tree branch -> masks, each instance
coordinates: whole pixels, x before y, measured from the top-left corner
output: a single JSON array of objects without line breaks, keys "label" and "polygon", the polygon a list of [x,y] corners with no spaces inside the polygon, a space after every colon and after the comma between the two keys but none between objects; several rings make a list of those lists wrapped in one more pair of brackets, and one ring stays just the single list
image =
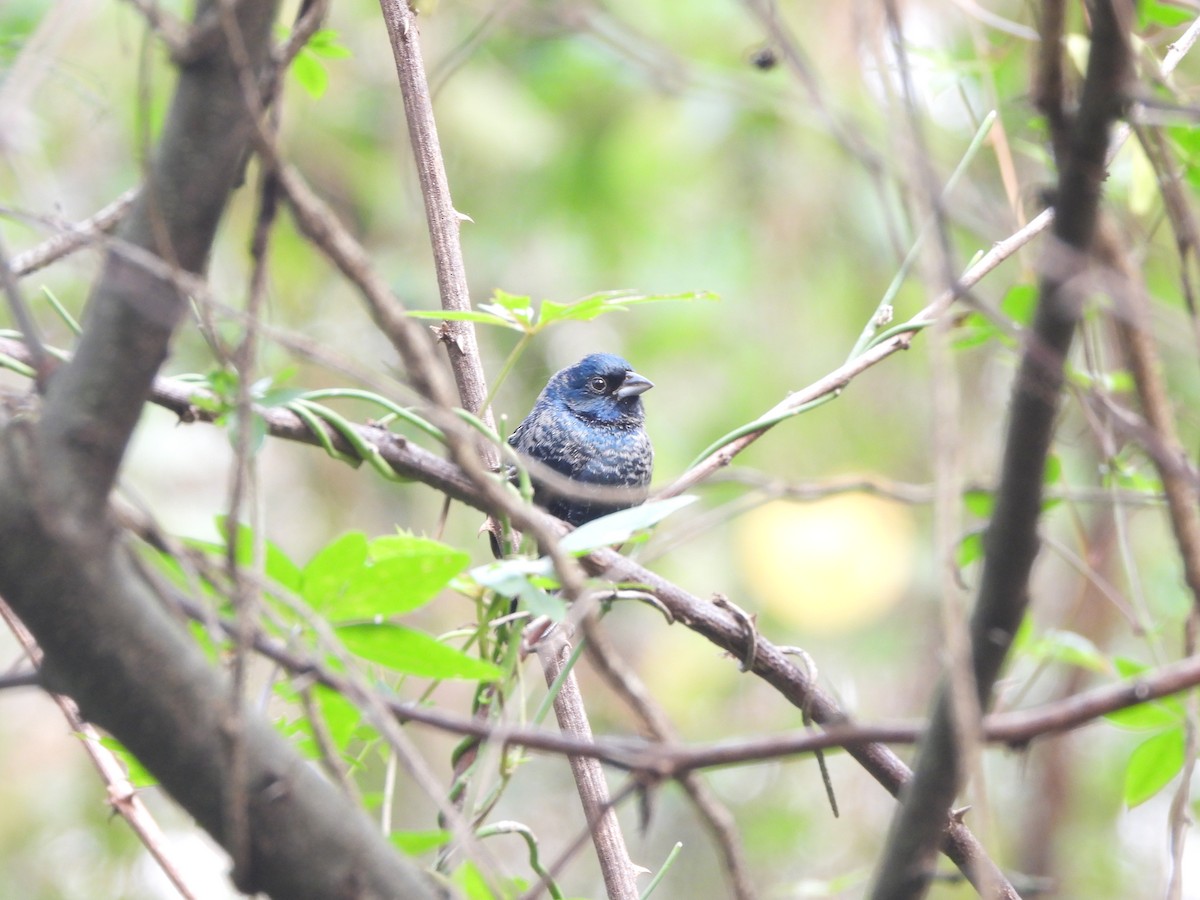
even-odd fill
[{"label": "tree branch", "polygon": [[[1127,37],[1130,9],[1122,0],[1105,0],[1094,5],[1092,44],[1079,113],[1071,131],[1068,155],[1062,160],[1052,243],[1044,256],[1038,311],[1016,376],[995,513],[985,539],[986,552],[979,595],[971,623],[973,675],[981,709],[989,705],[993,685],[1028,603],[1028,579],[1038,548],[1037,525],[1041,509],[1043,478],[1064,378],[1064,366],[1085,297],[1084,277],[1098,210],[1110,127],[1120,113],[1129,73]],[[963,760],[948,692],[944,684],[937,697],[929,733],[923,742],[912,781],[894,818],[870,895],[878,900],[922,896],[928,888],[937,851],[945,839],[949,809],[961,785]]]},{"label": "tree branch", "polygon": [[[229,843],[224,813],[229,787],[229,744],[223,729],[234,716],[229,681],[211,666],[131,560],[107,512],[108,497],[132,431],[187,301],[175,282],[110,251],[89,300],[78,352],[51,380],[40,420],[3,421],[0,453],[0,592],[34,635],[46,655],[42,671],[48,689],[73,696],[85,718],[107,729],[136,755],[190,814],[220,842]],[[294,900],[347,896],[379,898],[433,896],[426,878],[388,846],[364,815],[323,779],[265,721],[248,714],[240,737],[245,755],[250,851],[238,887]],[[121,239],[162,259],[180,273],[202,273],[228,196],[241,177],[248,138],[254,125],[238,83],[238,71],[225,44],[218,40],[213,49],[182,69],[149,178],[120,227]],[[258,68],[266,55],[275,3],[239,2],[233,12],[252,65]],[[212,14],[217,0],[198,4],[197,18]]]}]

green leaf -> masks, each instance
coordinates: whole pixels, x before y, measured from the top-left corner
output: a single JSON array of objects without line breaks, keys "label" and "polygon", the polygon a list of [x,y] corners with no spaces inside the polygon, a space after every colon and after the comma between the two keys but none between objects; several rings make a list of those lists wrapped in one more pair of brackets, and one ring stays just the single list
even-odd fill
[{"label": "green leaf", "polygon": [[409,831],[393,832],[390,836],[391,842],[405,854],[416,856],[438,848],[449,842],[453,837],[452,833],[446,830],[430,830],[426,831]]},{"label": "green leaf", "polygon": [[[300,570],[290,558],[273,541],[267,540],[264,543],[264,573],[271,579],[289,591],[298,591],[301,579]],[[249,566],[252,559],[254,538],[252,529],[241,523],[238,528],[236,559],[240,566]],[[217,530],[228,543],[229,540],[228,517],[220,514],[216,519]],[[225,547],[204,542],[190,542],[194,545],[218,554],[225,554]]]},{"label": "green leaf", "polygon": [[426,633],[394,624],[384,623],[338,627],[337,633],[347,648],[356,655],[394,670],[417,676],[438,679],[461,679],[485,681],[499,680],[503,675],[498,667],[440,642]]},{"label": "green leaf", "polygon": [[1141,674],[1149,669],[1149,666],[1125,656],[1116,656],[1112,661],[1117,672],[1124,678],[1130,678]]},{"label": "green leaf", "polygon": [[315,608],[322,608],[335,602],[352,576],[363,567],[367,560],[369,543],[365,534],[355,530],[342,535],[316,553],[303,570],[300,591],[301,596]]},{"label": "green leaf", "polygon": [[522,602],[527,610],[536,615],[545,615],[557,622],[564,620],[567,606],[561,598],[549,593],[547,589],[557,587],[553,566],[548,557],[536,559],[513,558],[478,567],[467,573],[474,582],[502,596]]},{"label": "green leaf", "polygon": [[1185,739],[1183,727],[1176,727],[1151,737],[1137,746],[1131,755],[1126,768],[1124,784],[1124,800],[1128,807],[1134,807],[1151,798],[1166,786],[1182,768],[1184,761]]},{"label": "green leaf", "polygon": [[1055,661],[1097,672],[1106,673],[1112,670],[1108,659],[1090,640],[1076,633],[1063,630],[1051,629],[1031,643],[1028,652],[1034,659]]},{"label": "green leaf", "polygon": [[1010,652],[1015,655],[1025,655],[1035,640],[1033,619],[1025,614],[1012,640]]},{"label": "green leaf", "polygon": [[327,90],[329,78],[328,71],[324,64],[316,55],[306,48],[302,48],[293,60],[291,67],[291,73],[304,91],[314,99],[320,99]]},{"label": "green leaf", "polygon": [[[364,720],[358,708],[340,693],[322,685],[314,685],[311,690],[313,705],[330,740],[344,758],[351,758],[350,745],[353,741],[368,741],[376,735],[375,729]],[[320,753],[309,717],[301,712],[299,716],[280,729],[285,734],[294,734],[302,736],[300,748],[309,758],[317,758]],[[277,687],[277,693],[289,702],[299,705],[301,701],[294,687],[289,682],[281,682]]]},{"label": "green leaf", "polygon": [[[365,619],[403,614],[420,607],[437,595],[469,562],[469,555],[439,542],[406,534],[382,537],[368,543],[362,534],[357,532],[346,536],[319,554],[305,571],[304,598],[317,610],[332,620]],[[310,584],[308,571],[316,567],[314,579]]]},{"label": "green leaf", "polygon": [[332,620],[358,619],[402,614],[420,607],[437,595],[469,562],[469,555],[432,540],[405,535],[378,539],[369,546],[373,561],[352,575],[341,594],[329,604],[318,608]]},{"label": "green leaf", "polygon": [[[100,736],[99,744],[114,754],[125,767],[129,781],[136,788],[143,788],[156,786],[159,782],[120,741],[110,736]],[[80,740],[90,740],[86,736],[79,734]]]},{"label": "green leaf", "polygon": [[978,530],[969,533],[964,536],[959,544],[956,556],[956,561],[958,568],[962,569],[983,558],[984,552],[983,540],[984,530]]},{"label": "green leaf", "polygon": [[500,326],[521,331],[526,330],[515,322],[495,314],[476,310],[464,311],[422,310],[408,310],[407,315],[416,318],[455,321],[471,321]]},{"label": "green leaf", "polygon": [[530,577],[552,578],[554,573],[553,566],[547,557],[532,559],[518,557],[510,559],[502,560],[472,569],[469,575],[475,582],[504,596],[512,598],[518,597],[523,585],[530,583]]},{"label": "green leaf", "polygon": [[1145,29],[1150,23],[1165,27],[1173,27],[1190,21],[1194,13],[1184,8],[1157,0],[1143,0],[1138,6],[1138,30]]},{"label": "green leaf", "polygon": [[533,302],[530,296],[512,294],[500,289],[495,289],[492,298],[492,305],[527,319],[533,314]]},{"label": "green leaf", "polygon": [[627,541],[637,532],[650,528],[669,515],[695,501],[695,496],[686,495],[664,500],[654,501],[616,512],[584,524],[561,539],[560,546],[564,551],[577,555],[582,555],[599,548]]},{"label": "green leaf", "polygon": [[1159,730],[1181,726],[1183,719],[1183,710],[1157,701],[1149,701],[1105,714],[1104,718],[1119,727],[1131,730]]},{"label": "green leaf", "polygon": [[957,349],[965,349],[981,345],[1000,335],[1000,331],[992,321],[982,314],[977,312],[971,312],[956,326],[953,347]]},{"label": "green leaf", "polygon": [[349,58],[353,55],[350,49],[339,43],[338,38],[338,33],[335,29],[323,28],[314,32],[305,47],[322,58],[330,59],[341,58]]},{"label": "green leaf", "polygon": [[994,492],[985,490],[974,489],[964,492],[963,501],[967,510],[971,515],[981,519],[990,519],[993,513],[995,502]]},{"label": "green leaf", "polygon": [[710,292],[690,292],[660,295],[642,295],[625,291],[617,291],[591,295],[575,302],[562,304],[547,300],[542,302],[538,321],[539,327],[558,321],[570,320],[575,321],[590,321],[608,312],[617,311],[626,311],[633,306],[647,303],[662,302],[688,302],[700,299],[715,300],[718,296]]},{"label": "green leaf", "polygon": [[544,616],[555,622],[561,622],[566,619],[568,608],[567,603],[558,595],[549,593],[530,583],[527,590],[522,591],[518,599],[522,602],[526,610],[533,616]]},{"label": "green leaf", "polygon": [[468,860],[463,863],[453,874],[451,878],[452,883],[457,887],[468,900],[496,900],[496,896],[488,886],[487,882],[474,864]]},{"label": "green leaf", "polygon": [[1001,310],[1018,325],[1027,326],[1031,324],[1036,309],[1038,298],[1038,292],[1036,286],[1029,284],[1013,286],[1006,294],[1001,303]]},{"label": "green leaf", "polygon": [[1060,483],[1062,476],[1062,465],[1061,460],[1057,454],[1052,453],[1047,456],[1045,465],[1043,481],[1044,485],[1054,485]]}]

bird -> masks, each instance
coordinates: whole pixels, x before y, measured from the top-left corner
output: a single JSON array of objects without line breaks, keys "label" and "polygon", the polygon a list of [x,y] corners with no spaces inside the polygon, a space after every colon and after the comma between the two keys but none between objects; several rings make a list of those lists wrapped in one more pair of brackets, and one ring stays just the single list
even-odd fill
[{"label": "bird", "polygon": [[605,515],[640,504],[647,495],[653,467],[653,447],[645,429],[645,411],[641,395],[655,386],[650,380],[637,373],[625,359],[611,353],[594,353],[552,375],[530,412],[507,440],[519,455],[533,459],[578,484],[578,490],[531,473],[535,503],[575,527]]}]

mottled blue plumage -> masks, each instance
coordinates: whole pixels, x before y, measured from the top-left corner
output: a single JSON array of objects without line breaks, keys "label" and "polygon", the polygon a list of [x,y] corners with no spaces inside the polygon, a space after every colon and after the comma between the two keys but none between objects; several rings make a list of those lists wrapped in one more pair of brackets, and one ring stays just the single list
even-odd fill
[{"label": "mottled blue plumage", "polygon": [[[644,501],[651,476],[654,452],[644,428],[644,408],[640,395],[654,385],[634,370],[623,358],[610,354],[593,354],[552,376],[527,417],[510,436],[509,442],[520,454],[531,457],[579,484],[556,488],[532,473],[535,503],[575,526]],[[603,492],[589,486],[614,489],[599,497]]]}]

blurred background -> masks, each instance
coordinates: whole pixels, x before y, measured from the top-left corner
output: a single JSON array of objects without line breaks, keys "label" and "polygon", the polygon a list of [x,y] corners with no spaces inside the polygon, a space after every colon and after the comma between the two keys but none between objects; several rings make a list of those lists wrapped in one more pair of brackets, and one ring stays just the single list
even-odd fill
[{"label": "blurred background", "polygon": [[[450,182],[475,303],[499,290],[562,303],[601,291],[714,292],[720,299],[657,303],[546,331],[535,339],[497,392],[496,409],[513,427],[552,372],[597,349],[620,353],[657,385],[645,398],[659,487],[669,483],[715,440],[843,363],[895,277],[930,207],[922,166],[941,187],[983,136],[944,203],[951,260],[928,247],[894,297],[895,320],[912,317],[975,257],[1040,213],[1055,176],[1029,89],[1037,49],[1035,6],[1024,2],[907,2],[900,5],[920,141],[915,141],[882,4],[594,2],[442,0],[419,4],[422,40]],[[864,373],[835,401],[780,425],[709,483],[637,553],[656,570],[701,597],[721,592],[749,612],[772,642],[804,647],[825,686],[866,722],[923,716],[940,670],[942,590],[932,524],[934,369],[924,335],[912,347]],[[133,4],[114,0],[6,0],[0,10],[0,230],[9,253],[19,253],[136,185],[174,84],[172,66]],[[1188,602],[1162,510],[1135,495],[1115,503],[1113,490],[1154,492],[1153,472],[1137,450],[1102,438],[1098,426],[1069,401],[1059,430],[1045,553],[1036,568],[1032,620],[1000,689],[999,706],[1014,709],[1116,679],[1121,658],[1151,666],[1177,657]],[[285,89],[281,126],[285,153],[352,229],[410,309],[437,308],[436,282],[390,48],[376,4],[342,0],[330,10],[328,44]],[[1124,801],[1131,754],[1147,736],[1099,723],[1019,752],[995,748],[986,754],[987,792],[969,819],[1004,866],[1063,897],[1159,897],[1169,873],[1168,790],[1131,809]],[[53,704],[30,691],[0,696],[0,899],[175,896],[121,821],[108,816],[103,787]],[[811,757],[717,771],[708,780],[733,811],[762,897],[858,896],[893,812],[893,800],[850,759],[829,758],[842,816],[833,820]],[[614,640],[690,742],[761,736],[801,728],[801,713],[689,630],[667,626],[649,607],[620,605],[605,621]],[[343,531],[438,533],[442,498],[420,485],[395,485],[308,447],[268,441],[259,459],[268,536],[300,563]],[[1112,219],[1147,278],[1185,446],[1197,446],[1195,344],[1179,286],[1178,259],[1148,161],[1131,141],[1116,159],[1106,186]],[[175,535],[212,539],[227,502],[231,452],[227,433],[148,408],[124,473],[124,485]],[[356,295],[282,215],[272,248],[269,323],[318,343],[328,357],[371,370],[404,401],[393,354]],[[960,521],[963,536],[982,527],[999,453],[1015,343],[964,309],[949,373],[962,399],[953,432],[964,482],[980,489]],[[623,809],[635,861],[656,870],[677,840],[684,850],[657,897],[726,896],[717,854],[683,793],[671,785],[657,792],[646,831]],[[556,759],[536,757],[517,773],[494,817],[528,822],[552,859],[583,822],[567,769]],[[78,316],[100,257],[86,250],[22,281],[51,343],[70,347],[70,332],[40,296],[47,288]],[[210,270],[214,296],[232,307],[245,302],[254,195],[236,194]],[[188,875],[211,897],[227,896],[226,861],[153,788],[145,791]],[[1164,87],[1153,69],[1186,20],[1176,10],[1144,4],[1139,58],[1151,90],[1194,103],[1200,61],[1187,59]],[[1082,342],[1072,390],[1129,390],[1099,297]],[[1039,255],[1037,241],[984,279],[970,301],[1020,321]],[[352,378],[270,342],[261,369],[289,387],[353,386]],[[580,675],[598,734],[636,733],[631,715],[584,666]],[[194,325],[180,332],[166,374],[209,372],[217,363]],[[478,512],[453,506],[442,537],[486,562]],[[474,617],[471,603],[450,593],[420,612],[422,627],[446,631]],[[586,851],[560,879],[571,896],[602,895],[597,868]],[[483,361],[494,379],[517,340],[515,332],[481,328]],[[436,771],[446,776],[454,740],[412,728]],[[407,828],[432,828],[432,803],[408,784]],[[1194,135],[1186,122],[1167,132],[1189,177]],[[517,838],[495,838],[493,852],[527,877]],[[448,687],[435,701],[467,715],[470,692]],[[978,574],[968,543],[960,556],[965,599]],[[1081,21],[1072,21],[1071,60],[1087,53]],[[525,691],[536,706],[541,674],[530,668]],[[1189,840],[1185,861],[1198,884],[1197,844]],[[24,391],[22,379],[0,370],[0,387]],[[159,8],[187,18],[191,5],[169,0]],[[970,890],[947,882],[934,895],[967,896]],[[365,780],[379,782],[383,765],[373,756]],[[346,404],[338,408],[358,420],[376,413]]]}]

